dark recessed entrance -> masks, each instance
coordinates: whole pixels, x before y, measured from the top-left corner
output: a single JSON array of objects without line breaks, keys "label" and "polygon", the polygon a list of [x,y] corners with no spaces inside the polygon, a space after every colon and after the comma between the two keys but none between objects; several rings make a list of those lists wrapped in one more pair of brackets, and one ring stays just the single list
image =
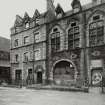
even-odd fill
[{"label": "dark recessed entrance", "polygon": [[38,84],[42,83],[42,72],[37,72],[37,82]]},{"label": "dark recessed entrance", "polygon": [[56,64],[54,68],[53,75],[54,79],[53,77],[55,84],[65,85],[67,85],[71,84],[71,81],[72,83],[75,78],[75,68],[72,63],[71,63],[67,61],[61,61],[57,63]]},{"label": "dark recessed entrance", "polygon": [[19,85],[21,83],[22,79],[22,70],[16,70],[15,73],[15,81],[16,85]]},{"label": "dark recessed entrance", "polygon": [[10,69],[9,67],[0,67],[0,84],[3,82],[10,83],[11,82]]}]

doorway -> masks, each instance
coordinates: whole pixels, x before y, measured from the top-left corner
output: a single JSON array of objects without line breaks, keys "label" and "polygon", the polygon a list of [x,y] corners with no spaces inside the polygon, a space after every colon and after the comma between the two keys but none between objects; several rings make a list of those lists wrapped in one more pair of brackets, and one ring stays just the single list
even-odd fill
[{"label": "doorway", "polygon": [[22,81],[22,70],[16,70],[15,73],[15,81],[16,85],[19,85]]},{"label": "doorway", "polygon": [[40,84],[42,83],[42,72],[37,72],[37,83]]}]

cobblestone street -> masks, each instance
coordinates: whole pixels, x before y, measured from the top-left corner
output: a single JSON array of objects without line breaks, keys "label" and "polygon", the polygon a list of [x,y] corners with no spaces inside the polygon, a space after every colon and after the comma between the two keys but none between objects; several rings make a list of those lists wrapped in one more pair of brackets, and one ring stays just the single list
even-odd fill
[{"label": "cobblestone street", "polygon": [[64,92],[56,91],[40,90],[33,90],[22,88],[23,89],[14,88],[0,87],[0,105],[105,105],[105,94],[101,94],[99,88],[90,89],[90,92],[89,93],[77,92]]}]

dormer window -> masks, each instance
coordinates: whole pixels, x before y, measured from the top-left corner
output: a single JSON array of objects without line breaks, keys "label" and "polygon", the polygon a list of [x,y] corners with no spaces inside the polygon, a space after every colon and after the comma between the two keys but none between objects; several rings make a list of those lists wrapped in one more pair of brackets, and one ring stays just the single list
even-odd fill
[{"label": "dormer window", "polygon": [[29,28],[29,23],[26,23],[25,25],[26,29]]},{"label": "dormer window", "polygon": [[61,6],[59,5],[61,4],[58,4],[55,10],[56,12],[56,14],[57,18],[61,18],[64,14],[64,12]]},{"label": "dormer window", "polygon": [[73,0],[71,4],[73,9],[74,14],[75,13],[78,12],[82,9],[81,4],[79,0]]}]

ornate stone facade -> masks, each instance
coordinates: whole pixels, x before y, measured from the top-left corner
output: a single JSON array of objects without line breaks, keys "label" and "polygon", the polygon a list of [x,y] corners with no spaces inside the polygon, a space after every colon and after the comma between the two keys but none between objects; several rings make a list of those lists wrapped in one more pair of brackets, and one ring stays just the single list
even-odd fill
[{"label": "ornate stone facade", "polygon": [[[65,13],[64,11],[60,5],[59,3],[55,9],[55,7],[52,0],[47,0],[47,10],[46,12],[41,14],[36,10],[33,17],[31,18],[29,17],[27,13],[26,12],[23,18],[17,15],[16,18],[15,24],[13,28],[11,28],[11,63],[13,78],[13,80],[15,80],[17,75],[17,79],[21,79],[26,82],[27,78],[31,76],[32,82],[33,83],[47,83],[49,82],[57,85],[82,86],[86,85],[88,83],[91,85],[99,85],[101,80],[101,75],[105,70],[104,62],[105,62],[104,48],[105,38],[105,0],[92,0],[92,2],[83,6],[81,4],[79,0],[73,0],[72,5],[71,3],[72,8],[73,9]],[[18,61],[17,58],[17,53],[20,55]],[[14,71],[21,70],[20,74]],[[24,55],[25,53],[26,60],[24,63]],[[14,57],[15,59],[17,62],[13,62]],[[25,52],[29,52],[30,58],[27,53]],[[15,45],[14,47],[14,43],[15,41]],[[30,72],[27,71],[30,70]]]}]

